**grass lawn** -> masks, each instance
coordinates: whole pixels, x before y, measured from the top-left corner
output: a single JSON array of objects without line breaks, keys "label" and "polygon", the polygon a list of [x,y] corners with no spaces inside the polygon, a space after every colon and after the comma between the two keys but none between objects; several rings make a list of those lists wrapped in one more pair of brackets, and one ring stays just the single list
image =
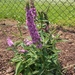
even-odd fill
[{"label": "grass lawn", "polygon": [[[75,2],[74,2],[70,4],[68,2],[62,3],[64,2],[59,3],[61,2],[57,3],[51,2],[50,3],[46,2],[40,2],[42,1],[38,2],[35,2],[35,5],[37,9],[37,11],[44,11],[48,14],[49,20],[51,23],[55,24],[55,23],[59,25],[60,25],[75,26]],[[0,19],[8,18],[12,18],[21,22],[25,22],[25,9],[24,11],[25,8],[26,0],[0,0]]]}]

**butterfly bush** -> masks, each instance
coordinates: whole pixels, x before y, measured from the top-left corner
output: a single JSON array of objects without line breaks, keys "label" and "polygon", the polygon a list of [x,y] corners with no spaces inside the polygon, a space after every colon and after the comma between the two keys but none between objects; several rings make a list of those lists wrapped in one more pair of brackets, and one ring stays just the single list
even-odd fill
[{"label": "butterfly bush", "polygon": [[[42,27],[40,31],[39,28],[37,31],[36,25],[34,21],[36,16],[36,9],[33,8],[35,7],[31,7],[31,8],[28,6],[29,2],[26,5],[26,23],[28,27],[29,33],[30,31],[30,35],[32,39],[33,40],[30,40],[22,38],[22,39],[18,41],[17,40],[14,44],[10,38],[7,38],[7,41],[8,45],[12,47],[12,50],[10,47],[9,49],[14,51],[15,55],[14,53],[14,58],[12,58],[12,62],[14,62],[16,67],[15,70],[15,74],[13,75],[21,75],[19,74],[26,75],[62,75],[61,70],[62,72],[61,67],[58,61],[58,53],[59,53],[57,48],[56,47],[56,43],[58,42],[57,38],[58,40],[58,34],[54,39],[52,35],[53,35],[53,30],[52,33],[50,29],[49,31],[48,23],[46,22],[45,22],[46,24],[45,29],[46,31],[44,31],[42,30],[43,26],[40,27]],[[32,1],[34,0],[30,0],[28,1]],[[49,32],[46,32],[47,30]],[[46,17],[45,19],[47,20]],[[39,29],[39,33],[38,31]],[[18,50],[19,49],[21,50]]]},{"label": "butterfly bush", "polygon": [[35,24],[34,21],[34,17],[32,13],[32,8],[30,9],[26,7],[26,23],[28,27],[30,33],[33,43],[37,43],[40,42],[40,36],[37,29]]}]

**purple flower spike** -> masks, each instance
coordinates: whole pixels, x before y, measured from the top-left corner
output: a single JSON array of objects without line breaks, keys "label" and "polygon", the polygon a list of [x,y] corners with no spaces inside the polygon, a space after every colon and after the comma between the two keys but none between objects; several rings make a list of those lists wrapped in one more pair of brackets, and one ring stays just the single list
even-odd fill
[{"label": "purple flower spike", "polygon": [[32,11],[29,9],[30,10],[26,9],[26,22],[28,26],[29,31],[32,39],[33,43],[39,42],[40,40],[40,36],[37,29],[35,24],[34,21],[34,16],[32,15]]},{"label": "purple flower spike", "polygon": [[29,51],[23,49],[18,51],[21,53],[25,53]]},{"label": "purple flower spike", "polygon": [[[36,46],[40,45],[41,41],[40,43],[41,39],[40,36],[36,27],[35,23],[34,22],[36,14],[36,9],[32,6],[30,9],[29,4],[27,4],[26,7],[26,23],[28,27],[28,29],[30,33],[32,40],[33,44],[37,45]],[[32,42],[28,43],[29,44]]]},{"label": "purple flower spike", "polygon": [[14,44],[10,38],[8,36],[7,41],[7,43],[11,48],[12,44],[13,46]]}]

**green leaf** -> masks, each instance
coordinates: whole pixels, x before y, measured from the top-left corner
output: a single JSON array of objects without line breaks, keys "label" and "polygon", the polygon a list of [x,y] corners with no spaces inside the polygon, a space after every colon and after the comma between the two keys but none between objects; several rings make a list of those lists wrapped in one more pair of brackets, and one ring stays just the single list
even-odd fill
[{"label": "green leaf", "polygon": [[11,59],[11,61],[16,63],[22,61],[22,57],[23,56],[19,55],[16,54],[14,58]]},{"label": "green leaf", "polygon": [[39,70],[37,70],[32,73],[34,75],[34,74],[38,74]]},{"label": "green leaf", "polygon": [[37,75],[42,75],[44,72],[45,71],[41,69],[39,74]]},{"label": "green leaf", "polygon": [[49,73],[46,75],[53,75],[55,74]]},{"label": "green leaf", "polygon": [[8,47],[7,50],[12,50],[12,47]]},{"label": "green leaf", "polygon": [[25,61],[27,62],[24,63],[27,63],[26,66],[27,67],[35,63],[35,60],[31,60],[33,59],[31,58]]},{"label": "green leaf", "polygon": [[16,64],[16,68],[15,75],[19,75],[22,70],[23,70],[22,63],[23,62],[19,62]]},{"label": "green leaf", "polygon": [[16,41],[14,45],[17,46],[18,46],[23,42],[21,41]]}]

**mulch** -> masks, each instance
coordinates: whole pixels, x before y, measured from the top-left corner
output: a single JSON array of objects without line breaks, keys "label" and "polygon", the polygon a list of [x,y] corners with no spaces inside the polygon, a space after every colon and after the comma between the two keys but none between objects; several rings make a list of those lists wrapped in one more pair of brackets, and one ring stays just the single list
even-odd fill
[{"label": "mulch", "polygon": [[[75,75],[75,30],[74,26],[73,28],[69,27],[71,28],[67,27],[55,26],[57,33],[58,34],[59,34],[61,39],[65,40],[67,41],[60,42],[56,44],[56,46],[59,50],[60,48],[59,59],[59,60],[62,66],[64,75]],[[8,35],[13,41],[19,40],[17,39],[21,39],[17,36],[19,35],[15,36],[11,34],[14,33],[18,34],[19,30],[18,32],[17,26],[17,22],[14,20],[6,19],[1,21],[0,22],[0,75],[14,75],[14,70],[15,68],[11,62],[10,63],[12,56],[13,58],[14,54],[12,51],[8,51],[7,49],[8,45],[7,46],[6,39]],[[27,39],[27,37],[29,34],[27,29],[23,26],[22,25],[21,29],[25,39],[26,37]],[[7,36],[4,34],[7,33]]]}]

